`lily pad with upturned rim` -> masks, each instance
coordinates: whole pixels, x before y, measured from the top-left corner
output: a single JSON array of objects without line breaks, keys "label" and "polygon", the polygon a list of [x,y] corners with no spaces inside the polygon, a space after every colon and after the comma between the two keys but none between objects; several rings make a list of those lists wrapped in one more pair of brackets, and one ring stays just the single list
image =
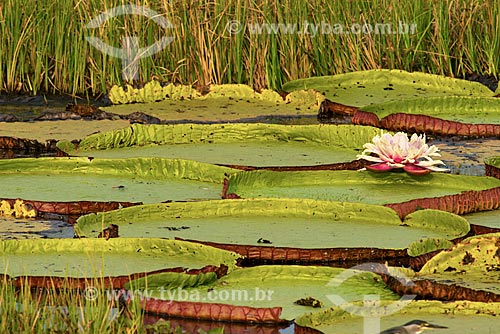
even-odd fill
[{"label": "lily pad with upturned rim", "polygon": [[[376,333],[389,328],[402,325],[412,320],[419,319],[435,324],[448,327],[447,329],[435,329],[435,333],[449,334],[462,333],[494,333],[500,325],[500,303],[485,303],[464,301],[446,302],[420,300],[412,302],[397,312],[375,319],[376,323],[372,322],[376,327],[371,331],[363,326],[365,318],[353,315],[338,307],[331,308],[301,316],[295,319],[296,328],[299,333],[307,333],[312,330],[316,333],[335,334],[357,334],[363,332]],[[390,306],[393,302],[381,302],[381,306]],[[362,307],[361,302],[352,304]]]},{"label": "lily pad with upturned rim", "polygon": [[416,115],[424,115],[439,118],[445,120],[471,124],[500,124],[500,99],[492,97],[464,96],[446,96],[442,97],[426,97],[411,99],[407,99],[403,101],[391,101],[378,104],[373,104],[360,108],[363,111],[374,113],[380,120],[392,114],[400,113]]},{"label": "lily pad with upturned rim", "polygon": [[[469,221],[474,224],[493,228],[500,228],[500,211],[497,207],[495,210],[480,212],[471,213],[465,216]],[[485,175],[493,177],[500,178],[500,157],[496,156],[491,156],[493,157],[486,158],[484,162],[485,164]]]},{"label": "lily pad with upturned rim", "polygon": [[352,120],[354,124],[370,125],[384,128],[388,130],[422,132],[443,135],[457,135],[471,137],[498,137],[500,133],[500,102],[498,98],[462,96],[448,96],[444,97],[429,97],[388,102],[366,106],[359,110],[355,111]]},{"label": "lily pad with upturned rim", "polygon": [[442,251],[427,262],[415,275],[414,279],[424,279],[450,286],[454,285],[474,290],[483,291],[491,294],[491,300],[500,301],[500,289],[498,286],[498,272],[500,269],[500,234],[487,234],[485,235],[472,237],[464,240],[450,249]]},{"label": "lily pad with upturned rim", "polygon": [[381,132],[376,128],[347,125],[306,125],[302,126],[267,124],[188,124],[166,125],[133,125],[128,128],[91,135],[83,139],[76,148],[71,142],[59,142],[58,147],[67,153],[73,155],[113,158],[122,158],[152,156],[170,158],[181,158],[216,164],[247,166],[314,166],[326,164],[345,163],[354,160],[364,144]]},{"label": "lily pad with upturned rim", "polygon": [[[247,255],[245,249],[253,248],[253,254],[258,254],[256,249],[262,247],[260,260],[278,260],[273,257],[274,251],[264,248],[288,248],[290,253],[301,251],[327,249],[331,251],[323,253],[322,261],[333,260],[327,255],[338,248],[338,253],[345,255],[350,250],[354,254],[357,248],[400,249],[405,249],[409,244],[425,238],[439,238],[450,240],[467,234],[470,227],[466,220],[453,214],[431,210],[423,210],[410,216],[403,223],[393,210],[380,206],[355,203],[344,203],[303,199],[270,199],[262,199],[209,201],[182,203],[174,203],[138,206],[104,213],[87,215],[80,218],[75,226],[75,234],[85,237],[96,237],[105,225],[116,224],[122,237],[146,237],[151,236],[192,240],[212,245],[217,244],[222,248],[226,245],[240,245],[240,254]],[[413,250],[412,257],[435,250],[422,247],[418,250]],[[378,253],[373,252],[373,261]],[[270,257],[263,258],[268,252]]]},{"label": "lily pad with upturned rim", "polygon": [[[142,279],[129,282],[128,287],[135,289],[150,287],[149,298],[144,301],[143,307],[146,312],[160,313],[169,316],[228,321],[281,322],[292,320],[298,316],[319,309],[308,306],[297,305],[296,301],[310,297],[320,302],[323,307],[335,305],[327,296],[335,294],[348,301],[362,300],[364,295],[371,294],[379,295],[382,300],[396,300],[400,298],[393,293],[372,273],[357,270],[310,266],[277,266],[271,265],[237,269],[215,281],[208,280],[205,284],[198,284],[194,287],[185,287],[178,275],[165,274],[151,275]],[[181,289],[171,285],[173,280],[182,285]],[[260,319],[257,315],[260,311],[263,315]],[[338,285],[333,283],[342,278]]]},{"label": "lily pad with upturned rim", "polygon": [[469,213],[463,216],[468,221],[472,224],[485,227],[492,228],[500,229],[500,209],[493,210],[480,212]]},{"label": "lily pad with upturned rim", "polygon": [[220,198],[220,190],[225,173],[234,173],[234,169],[178,159],[145,158],[125,159],[60,158],[41,158],[31,159],[0,160],[0,182],[2,186],[0,193],[1,198],[21,198],[26,200],[59,202],[64,201],[112,201],[153,203],[171,200],[185,200],[198,198],[209,199],[215,199]]},{"label": "lily pad with upturned rim", "polygon": [[20,278],[20,284],[24,284],[25,277],[28,284],[36,286],[42,283],[53,282],[57,286],[64,286],[65,282],[73,282],[73,285],[91,284],[95,281],[110,279],[122,284],[131,279],[153,272],[172,270],[182,271],[199,270],[207,266],[225,266],[230,270],[234,269],[239,258],[237,254],[202,245],[179,241],[150,238],[125,238],[121,239],[84,239],[10,240],[0,241],[0,252],[2,259],[0,263],[0,271],[12,278]]},{"label": "lily pad with upturned rim", "polygon": [[248,171],[232,175],[228,178],[226,194],[236,194],[244,198],[272,197],[305,198],[354,202],[372,204],[383,204],[396,203],[421,198],[429,198],[462,193],[469,190],[479,191],[493,189],[500,187],[500,180],[490,177],[467,176],[438,173],[433,173],[422,176],[412,176],[405,173],[392,172],[386,173],[379,173],[352,171],[321,171],[299,172]]},{"label": "lily pad with upturned rim", "polygon": [[411,73],[406,71],[381,69],[377,70],[359,71],[331,76],[315,77],[291,81],[283,85],[283,90],[290,92],[303,89],[314,89],[325,94],[326,98],[332,101],[350,106],[361,107],[376,103],[419,97],[448,96],[452,95],[492,97],[496,94],[480,83],[446,77],[438,75],[416,72]]},{"label": "lily pad with upturned rim", "polygon": [[101,109],[115,114],[124,115],[139,111],[158,118],[161,120],[190,122],[220,122],[239,121],[251,119],[256,119],[260,116],[293,117],[314,116],[320,103],[324,100],[324,96],[313,90],[305,91],[298,91],[288,95],[284,98],[274,91],[266,89],[259,93],[249,86],[241,84],[210,85],[205,95],[194,89],[190,86],[170,84],[162,87],[156,80],[148,83],[140,90],[127,85],[127,91],[121,87],[115,86],[111,88],[109,96],[113,103],[124,103],[120,105],[113,105]]}]

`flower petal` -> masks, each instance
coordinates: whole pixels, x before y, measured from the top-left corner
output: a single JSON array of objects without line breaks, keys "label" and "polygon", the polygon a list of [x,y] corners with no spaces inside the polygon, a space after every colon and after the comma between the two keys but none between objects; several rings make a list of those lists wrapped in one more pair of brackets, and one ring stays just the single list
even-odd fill
[{"label": "flower petal", "polygon": [[412,164],[408,164],[403,167],[403,168],[406,173],[413,175],[425,175],[430,173],[431,171],[432,170],[428,169]]},{"label": "flower petal", "polygon": [[[425,134],[419,135],[414,133],[409,140],[407,133],[402,132],[398,132],[393,135],[389,133],[384,133],[377,135],[372,139],[372,143],[367,143],[363,145],[364,151],[356,158],[376,162],[381,162],[380,166],[372,168],[377,169],[404,168],[406,165],[408,170],[422,173],[422,169],[437,171],[449,171],[445,168],[438,167],[435,165],[445,165],[441,160],[433,160],[433,157],[440,157],[439,150],[435,145],[430,146],[426,144],[426,138]],[[381,166],[384,164],[388,166]]]},{"label": "flower petal", "polygon": [[366,169],[375,172],[384,172],[389,171],[393,169],[394,168],[385,163],[380,163],[378,164],[377,164],[366,166]]}]

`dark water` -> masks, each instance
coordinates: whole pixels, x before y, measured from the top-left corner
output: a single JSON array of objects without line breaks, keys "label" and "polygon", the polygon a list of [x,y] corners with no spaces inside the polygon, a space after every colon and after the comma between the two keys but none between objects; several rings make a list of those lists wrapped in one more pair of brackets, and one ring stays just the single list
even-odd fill
[{"label": "dark water", "polygon": [[91,104],[97,106],[103,106],[109,103],[104,99],[94,99],[84,100],[67,96],[54,95],[22,96],[0,95],[0,120],[4,119],[8,115],[14,116],[16,118],[20,121],[28,121],[47,113],[64,111],[66,106],[70,103],[76,103]]}]

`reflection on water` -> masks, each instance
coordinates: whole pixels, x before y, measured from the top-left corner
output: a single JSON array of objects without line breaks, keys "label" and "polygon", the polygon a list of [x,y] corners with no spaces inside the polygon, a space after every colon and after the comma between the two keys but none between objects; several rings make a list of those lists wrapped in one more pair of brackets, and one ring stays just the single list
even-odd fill
[{"label": "reflection on water", "polygon": [[493,138],[464,139],[459,137],[437,137],[429,140],[429,145],[435,145],[439,148],[441,156],[441,160],[446,164],[452,174],[457,174],[479,176],[485,175],[484,159],[494,156],[500,155],[500,140]]},{"label": "reflection on water", "polygon": [[[216,329],[223,328],[223,334],[241,334],[245,333],[252,334],[294,334],[294,327],[293,323],[279,325],[269,324],[268,325],[225,322],[216,322],[190,319],[170,318],[164,318],[157,315],[145,314],[144,319],[144,324],[149,325],[160,324],[166,321],[170,322],[170,328],[182,327],[184,333],[201,333]],[[154,327],[149,331],[149,334],[158,333],[162,332],[158,329],[162,327],[157,325],[158,331],[154,331]]]},{"label": "reflection on water", "polygon": [[73,238],[74,234],[74,226],[66,222],[64,217],[52,219],[17,218],[10,216],[0,216],[0,240],[17,239],[38,239]]}]

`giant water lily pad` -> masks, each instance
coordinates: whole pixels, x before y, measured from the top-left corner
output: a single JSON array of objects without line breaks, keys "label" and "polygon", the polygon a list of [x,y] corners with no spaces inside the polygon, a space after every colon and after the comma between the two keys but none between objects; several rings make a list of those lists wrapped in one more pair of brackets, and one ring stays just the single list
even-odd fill
[{"label": "giant water lily pad", "polygon": [[498,232],[469,238],[448,249],[440,252],[425,263],[417,273],[408,269],[405,274],[410,278],[412,284],[401,284],[406,280],[394,279],[395,275],[389,274],[392,268],[381,270],[383,279],[391,288],[399,294],[413,294],[423,298],[447,301],[468,300],[482,302],[500,302],[500,289],[498,285],[498,270],[500,266],[500,241]]},{"label": "giant water lily pad", "polygon": [[[436,238],[453,239],[467,234],[470,226],[464,218],[445,212],[430,210],[422,210],[409,216],[403,223],[394,210],[381,206],[353,203],[345,203],[299,199],[266,199],[156,204],[131,207],[100,214],[92,214],[79,218],[74,230],[79,236],[90,237],[98,237],[103,225],[116,224],[122,237],[162,237],[171,239],[178,238],[222,244],[242,245],[240,252],[245,255],[250,246],[256,255],[256,246],[290,248],[289,253],[296,254],[298,249],[339,248],[338,254],[345,254],[347,248],[405,249],[409,244],[424,238]],[[436,250],[423,248],[415,252],[414,256]],[[323,261],[331,260],[327,255],[334,250],[323,252]],[[270,250],[268,260],[274,260],[275,250]],[[264,249],[260,254],[267,254]]]},{"label": "giant water lily pad", "polygon": [[39,277],[52,278],[57,281],[71,278],[83,280],[87,280],[121,277],[134,278],[133,274],[140,274],[178,268],[182,270],[201,269],[207,266],[219,266],[223,265],[230,269],[235,267],[238,256],[233,253],[202,245],[180,241],[157,239],[139,239],[129,238],[127,239],[82,239],[8,240],[0,242],[0,252],[2,259],[0,266],[2,272],[12,277],[28,277],[35,286]]},{"label": "giant water lily pad", "polygon": [[[260,93],[245,85],[211,85],[205,95],[189,86],[176,86],[172,84],[164,86],[154,80],[140,89],[136,89],[129,86],[125,88],[114,86],[110,91],[109,96],[111,101],[117,105],[101,108],[105,111],[121,115],[139,111],[163,120],[176,121],[189,121],[213,122],[230,121],[246,119],[254,119],[259,116],[314,116],[320,103],[324,100],[324,96],[314,91],[302,91],[293,93],[283,98],[276,92],[269,90],[265,90]],[[134,104],[128,103],[141,102]]]},{"label": "giant water lily pad", "polygon": [[[341,201],[357,202],[371,204],[385,204],[402,202],[422,198],[430,198],[449,195],[463,196],[462,192],[470,190],[481,191],[489,191],[500,187],[500,180],[490,177],[481,177],[433,173],[422,176],[413,176],[398,172],[379,173],[352,171],[327,171],[293,172],[251,171],[232,175],[228,178],[226,194],[236,194],[244,198],[259,197],[273,197],[306,198]],[[476,211],[481,206],[473,205],[474,199],[471,193],[469,201]],[[498,199],[492,198],[490,204],[498,207]]]},{"label": "giant water lily pad", "polygon": [[491,228],[495,228],[500,229],[500,209],[486,211],[471,213],[463,216],[469,223],[474,224],[479,226],[483,226]]},{"label": "giant water lily pad", "polygon": [[13,136],[37,140],[43,142],[51,139],[58,140],[69,140],[80,139],[93,133],[101,131],[108,131],[123,128],[130,125],[129,121],[121,120],[95,120],[91,121],[85,120],[58,120],[56,121],[12,122],[0,123],[0,136]]},{"label": "giant water lily pad", "polygon": [[381,131],[375,128],[346,125],[313,125],[303,126],[242,123],[244,124],[216,124],[140,125],[136,124],[123,129],[91,135],[82,140],[76,149],[71,142],[59,142],[58,147],[72,155],[80,155],[111,158],[124,158],[142,156],[148,156],[190,159],[210,163],[253,166],[306,166],[347,162],[354,160],[365,142],[369,141]]},{"label": "giant water lily pad", "polygon": [[379,126],[391,130],[402,130],[450,135],[498,137],[500,133],[500,115],[498,111],[500,106],[499,98],[476,97],[448,96],[446,97],[429,97],[387,102],[379,104],[373,104],[362,108],[362,111],[355,111],[353,118],[353,123],[358,124]]},{"label": "giant water lily pad", "polygon": [[288,92],[305,89],[314,89],[324,94],[328,100],[351,106],[362,107],[371,104],[419,97],[446,96],[454,95],[491,97],[495,94],[485,86],[479,83],[445,77],[437,75],[415,72],[411,73],[398,70],[369,70],[336,75],[295,80],[284,84],[283,89]]},{"label": "giant water lily pad", "polygon": [[[470,222],[475,224],[493,228],[500,228],[500,210],[496,209],[497,210],[491,210],[489,211],[472,213],[466,216],[466,217]],[[496,156],[491,156],[485,160],[485,174],[493,177],[500,178],[500,157]]]},{"label": "giant water lily pad", "polygon": [[[191,277],[168,274],[151,275],[143,279],[131,281],[127,287],[135,289],[148,286],[149,295],[143,306],[146,311],[168,315],[203,319],[264,322],[292,320],[302,314],[334,305],[334,302],[327,296],[335,294],[347,301],[362,300],[364,295],[377,295],[384,300],[394,300],[400,298],[391,291],[372,273],[357,270],[309,266],[259,266],[257,267],[238,269],[216,280],[206,275],[196,281]],[[311,301],[310,306],[299,305],[303,302]]]},{"label": "giant water lily pad", "polygon": [[45,158],[33,159],[0,160],[0,182],[2,186],[0,193],[0,198],[21,198],[29,200],[52,201],[115,201],[151,203],[172,200],[182,200],[202,198],[220,198],[220,191],[224,173],[232,173],[233,169],[205,164],[185,160],[150,158],[116,159],[66,158]]},{"label": "giant water lily pad", "polygon": [[500,301],[500,288],[498,285],[498,271],[500,267],[500,234],[490,234],[467,239],[448,250],[444,250],[427,262],[415,275],[415,279],[425,279],[446,285],[455,285],[461,287],[488,292],[497,295],[496,297],[491,296],[492,300]]},{"label": "giant water lily pad", "polygon": [[[384,312],[380,308],[386,306],[388,310],[398,304],[391,302],[381,302],[378,311],[384,315],[370,319],[349,313],[340,307],[331,308],[301,316],[295,320],[296,326],[305,333],[312,329],[327,334],[343,334],[376,333],[389,328],[402,325],[415,319],[425,320],[430,323],[447,327],[435,330],[434,332],[440,334],[471,333],[494,333],[500,325],[500,303],[486,303],[462,301],[452,302],[420,301],[413,301],[396,312]],[[364,308],[362,303],[352,303],[355,307]],[[364,327],[366,319],[369,328]]]},{"label": "giant water lily pad", "polygon": [[373,113],[380,119],[396,113],[400,113],[416,115],[425,115],[435,117],[440,119],[472,124],[500,124],[500,99],[492,97],[476,96],[445,96],[443,97],[423,97],[411,99],[407,99],[403,101],[392,101],[376,104],[372,104],[361,108],[361,110]]}]

